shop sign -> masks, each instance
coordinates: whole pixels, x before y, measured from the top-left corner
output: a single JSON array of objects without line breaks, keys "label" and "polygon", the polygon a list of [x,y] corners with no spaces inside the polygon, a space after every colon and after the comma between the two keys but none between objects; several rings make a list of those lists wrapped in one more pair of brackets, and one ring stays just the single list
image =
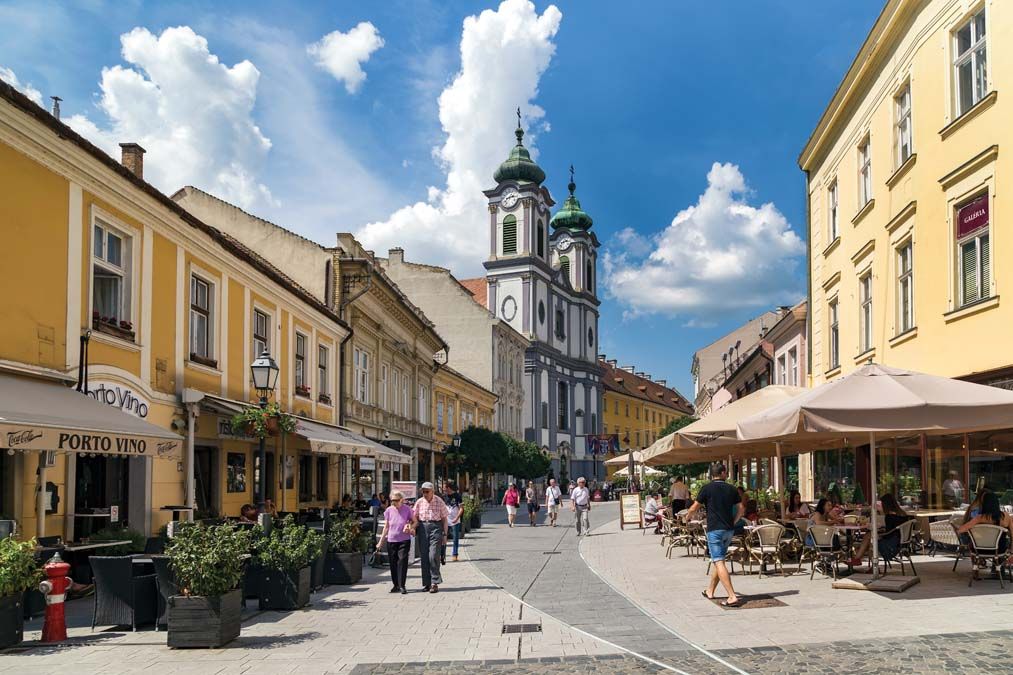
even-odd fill
[{"label": "shop sign", "polygon": [[374,470],[376,463],[375,458],[369,457],[362,457],[359,461],[359,466],[360,470]]},{"label": "shop sign", "polygon": [[147,417],[150,404],[147,400],[141,397],[130,388],[117,384],[101,382],[97,383],[89,383],[88,395],[98,401],[119,409],[142,419]]},{"label": "shop sign", "polygon": [[0,419],[0,443],[6,443],[5,448],[22,451],[37,450],[108,454],[138,456],[153,456],[171,458],[179,455],[182,442],[154,437],[137,437],[97,432],[92,433],[17,425],[5,424]]},{"label": "shop sign", "polygon": [[111,505],[110,508],[110,522],[115,523],[119,522],[119,505]]},{"label": "shop sign", "polygon": [[219,417],[217,420],[217,434],[219,439],[253,441],[259,440],[254,437],[234,434],[230,419],[223,417]]},{"label": "shop sign", "polygon": [[962,206],[957,209],[957,238],[960,239],[973,232],[988,226],[989,222],[989,207],[988,194],[985,194]]}]

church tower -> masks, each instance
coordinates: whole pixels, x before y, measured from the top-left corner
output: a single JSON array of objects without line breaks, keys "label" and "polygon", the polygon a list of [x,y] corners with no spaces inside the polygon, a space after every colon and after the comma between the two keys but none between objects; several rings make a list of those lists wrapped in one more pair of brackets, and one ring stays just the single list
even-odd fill
[{"label": "church tower", "polygon": [[580,206],[571,167],[569,195],[557,213],[551,217],[551,209],[555,204],[548,189],[542,185],[546,177],[523,144],[524,133],[518,109],[517,140],[508,157],[492,175],[497,187],[484,192],[488,200],[490,237],[490,249],[487,261],[488,309],[528,339],[524,375],[525,403],[523,422],[525,439],[537,443],[553,457],[554,473],[558,479],[605,477],[604,467],[586,452],[585,435],[600,433],[602,390],[597,361],[598,330],[597,251],[600,245],[592,230],[593,220]]}]

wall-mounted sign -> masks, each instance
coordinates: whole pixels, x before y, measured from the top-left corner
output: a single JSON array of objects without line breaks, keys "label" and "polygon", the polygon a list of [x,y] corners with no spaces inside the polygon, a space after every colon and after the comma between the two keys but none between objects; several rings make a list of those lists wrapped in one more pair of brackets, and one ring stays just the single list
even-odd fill
[{"label": "wall-mounted sign", "polygon": [[359,459],[359,466],[360,470],[374,470],[376,465],[375,458],[369,457],[363,457]]},{"label": "wall-mounted sign", "polygon": [[154,456],[173,459],[180,457],[182,442],[159,437],[137,436],[126,436],[115,433],[52,429],[47,427],[31,427],[7,423],[0,418],[0,446],[19,451],[43,450],[53,452],[55,461],[55,452],[74,452],[142,456]]},{"label": "wall-mounted sign", "polygon": [[88,389],[88,395],[100,402],[118,408],[123,411],[141,418],[146,418],[149,412],[150,402],[131,388],[120,384],[101,382],[89,382]]},{"label": "wall-mounted sign", "polygon": [[217,420],[217,435],[219,439],[254,441],[258,440],[255,437],[235,434],[232,428],[230,419],[225,417],[219,417]]},{"label": "wall-mounted sign", "polygon": [[985,194],[965,204],[957,209],[957,238],[960,239],[969,234],[985,227],[989,225],[989,207],[988,194]]},{"label": "wall-mounted sign", "polygon": [[115,523],[119,522],[119,505],[111,505],[110,508],[110,522]]}]

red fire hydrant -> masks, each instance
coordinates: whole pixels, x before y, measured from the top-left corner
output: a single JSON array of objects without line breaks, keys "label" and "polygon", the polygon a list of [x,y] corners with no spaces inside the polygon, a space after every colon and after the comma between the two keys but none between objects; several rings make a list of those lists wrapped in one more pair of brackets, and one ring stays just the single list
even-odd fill
[{"label": "red fire hydrant", "polygon": [[40,583],[39,588],[46,600],[46,607],[44,623],[41,642],[51,642],[66,641],[67,635],[65,609],[65,598],[71,582],[68,576],[71,567],[57,554],[42,568],[48,578]]}]

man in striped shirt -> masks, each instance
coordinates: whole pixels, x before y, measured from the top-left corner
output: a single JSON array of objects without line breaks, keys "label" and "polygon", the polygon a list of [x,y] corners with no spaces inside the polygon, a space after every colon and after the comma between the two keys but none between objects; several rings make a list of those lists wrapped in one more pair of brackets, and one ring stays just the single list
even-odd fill
[{"label": "man in striped shirt", "polygon": [[447,535],[449,511],[444,501],[434,493],[434,484],[427,481],[421,485],[421,497],[415,502],[411,527],[412,534],[417,534],[417,547],[420,555],[423,586],[423,590],[432,593],[437,593],[442,580],[440,571],[441,553],[446,543]]}]

